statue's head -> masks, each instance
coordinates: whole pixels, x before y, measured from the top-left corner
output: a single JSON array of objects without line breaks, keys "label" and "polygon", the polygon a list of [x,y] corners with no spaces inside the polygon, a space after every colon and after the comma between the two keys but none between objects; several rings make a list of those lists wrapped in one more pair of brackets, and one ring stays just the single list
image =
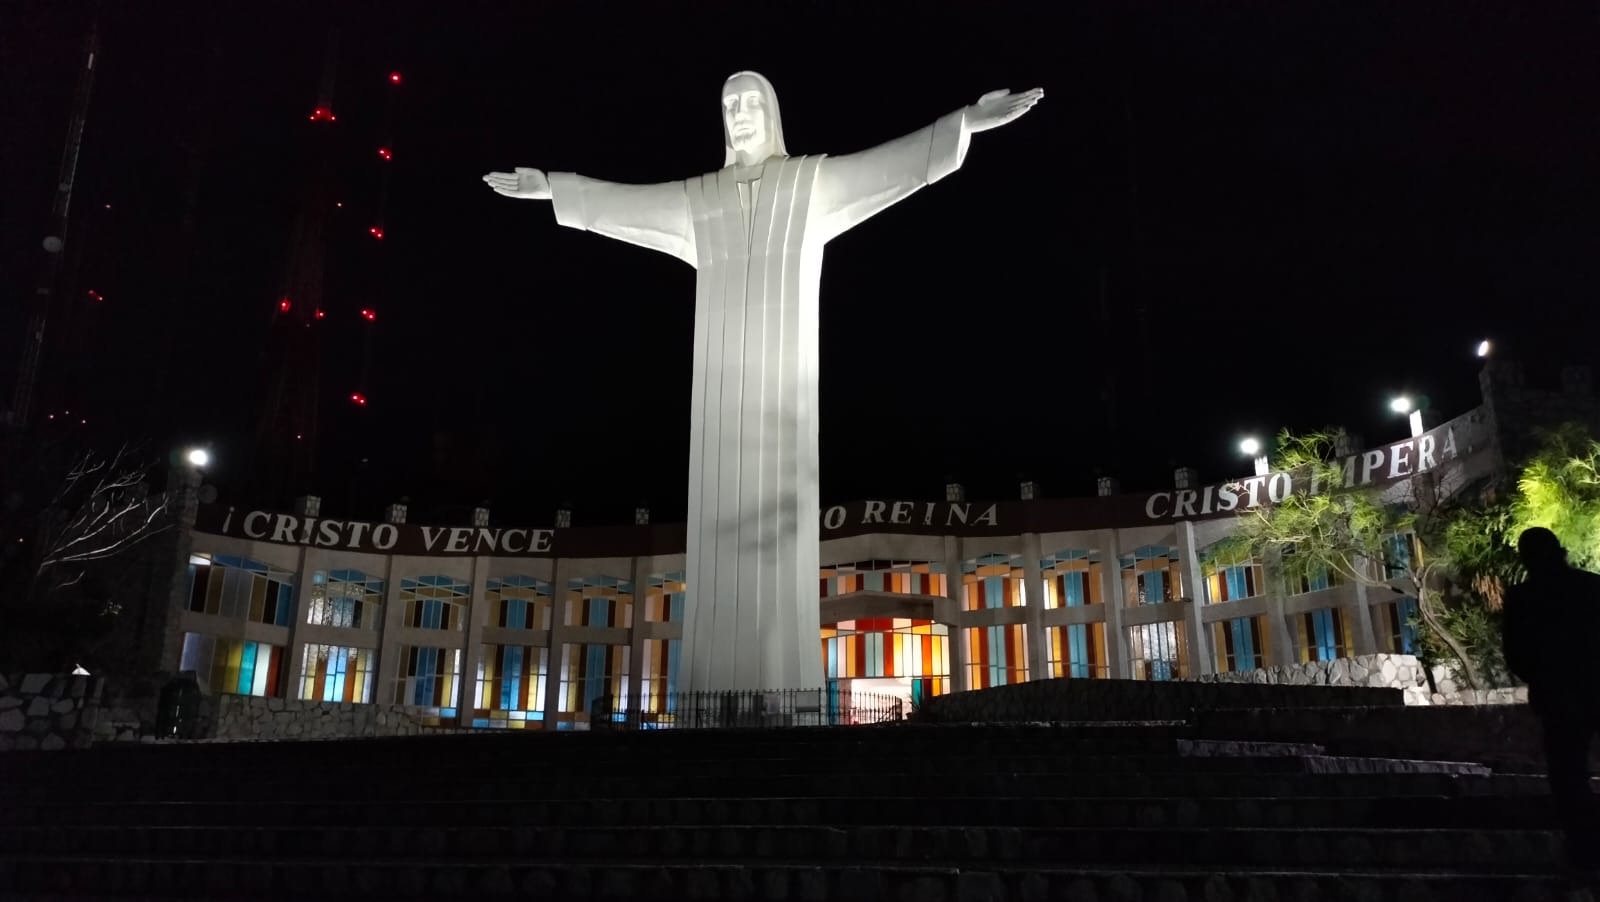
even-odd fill
[{"label": "statue's head", "polygon": [[786,156],[780,115],[775,92],[766,77],[754,72],[742,71],[727,78],[722,93],[722,109],[725,143],[725,165],[753,165],[773,156]]}]

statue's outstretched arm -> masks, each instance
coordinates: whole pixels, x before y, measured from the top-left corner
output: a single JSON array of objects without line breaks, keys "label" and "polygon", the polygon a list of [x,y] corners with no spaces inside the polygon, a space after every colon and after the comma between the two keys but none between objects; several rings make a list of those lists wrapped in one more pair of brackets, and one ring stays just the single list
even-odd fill
[{"label": "statue's outstretched arm", "polygon": [[821,215],[826,237],[831,238],[956,170],[963,162],[971,134],[996,128],[1022,116],[1042,98],[1042,88],[1013,94],[1003,90],[986,93],[975,104],[953,111],[929,126],[866,151],[824,159],[819,167],[818,184],[813,194],[814,207]]},{"label": "statue's outstretched arm", "polygon": [[483,180],[497,193],[506,196],[521,199],[547,200],[551,198],[550,185],[544,172],[534,168],[518,167],[512,172],[492,172],[483,176]]},{"label": "statue's outstretched arm", "polygon": [[696,266],[697,260],[692,214],[682,181],[648,185],[629,185],[596,180],[570,173],[546,173],[537,169],[520,167],[511,172],[491,172],[482,178],[497,194],[520,199],[552,200],[557,221],[562,226],[597,232],[608,237],[669,254]]}]

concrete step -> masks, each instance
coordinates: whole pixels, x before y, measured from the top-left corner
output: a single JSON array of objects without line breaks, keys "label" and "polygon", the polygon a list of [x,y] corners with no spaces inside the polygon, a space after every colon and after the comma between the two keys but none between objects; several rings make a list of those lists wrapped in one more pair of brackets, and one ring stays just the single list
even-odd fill
[{"label": "concrete step", "polygon": [[113,894],[135,894],[165,898],[425,898],[429,899],[534,898],[638,900],[909,900],[913,902],[1037,902],[1047,899],[1087,902],[1146,899],[1164,902],[1244,902],[1248,900],[1396,902],[1457,902],[1461,900],[1502,900],[1506,902],[1594,902],[1590,891],[1560,877],[1537,874],[1457,875],[1423,872],[1232,870],[1219,873],[1189,869],[1103,868],[1005,868],[895,867],[866,862],[847,867],[824,867],[813,864],[624,865],[588,863],[533,864],[517,861],[448,862],[417,860],[396,864],[355,859],[336,862],[263,862],[248,860],[102,860],[84,856],[0,860],[0,890],[9,898],[81,898]]},{"label": "concrete step", "polygon": [[534,826],[721,825],[933,826],[959,822],[970,826],[1053,827],[1316,827],[1549,829],[1556,821],[1549,797],[1369,797],[1235,798],[1020,796],[869,796],[729,798],[589,798],[558,801],[488,799],[431,801],[373,800],[334,803],[315,799],[261,801],[244,808],[230,801],[185,801],[53,803],[0,806],[0,826],[208,827],[327,827],[472,825],[490,827]]},{"label": "concrete step", "polygon": [[[886,779],[919,779],[950,774],[1030,774],[1045,778],[1072,778],[1090,775],[1236,773],[1403,773],[1488,774],[1488,769],[1471,763],[1323,756],[1205,756],[1120,754],[1116,755],[1030,756],[873,759],[845,757],[797,757],[713,760],[664,759],[653,756],[613,760],[574,761],[558,765],[561,775],[586,782],[608,778],[645,758],[655,767],[683,778],[707,777],[771,779],[820,775],[843,776],[876,776]],[[148,779],[178,779],[191,784],[237,781],[239,767],[211,767],[181,770],[137,770]],[[414,760],[365,763],[360,770],[370,779],[408,781],[416,771]],[[87,785],[120,783],[120,771],[82,774],[77,782]],[[332,765],[306,773],[297,783],[315,784],[341,772]],[[490,769],[480,761],[451,758],[453,767],[479,772]],[[523,761],[500,764],[499,769],[520,771],[540,768],[541,762]],[[547,771],[558,767],[544,764]]]},{"label": "concrete step", "polygon": [[[950,773],[1031,773],[1043,775],[1153,773],[1317,772],[1322,773],[1435,773],[1488,775],[1489,769],[1476,763],[1289,753],[1222,754],[1214,750],[1198,754],[1171,752],[1160,754],[964,755],[935,758],[789,754],[752,758],[673,758],[647,754],[654,766],[685,776],[802,776],[816,774],[881,774],[885,776],[915,776]],[[185,783],[234,782],[242,768],[266,767],[268,762],[214,761],[184,767],[185,762],[125,762],[78,760],[79,767],[69,770],[77,784],[120,783],[119,774],[133,771],[152,779],[181,778]],[[639,760],[638,756],[549,762],[534,757],[491,762],[450,755],[454,767],[476,770],[552,771],[581,776],[608,775]],[[359,759],[362,772],[374,778],[409,777],[415,771],[414,757],[371,760]],[[297,759],[320,766],[308,769],[303,780],[315,780],[340,771],[340,762],[326,762],[326,756]],[[30,767],[22,762],[12,773],[27,777],[27,782],[60,778],[64,773],[48,767]],[[280,756],[270,764],[275,771],[297,758]],[[81,766],[91,763],[119,765],[114,768]],[[15,782],[0,783],[0,794]]]},{"label": "concrete step", "polygon": [[1024,796],[1048,787],[1087,797],[1154,796],[1200,798],[1235,796],[1297,797],[1302,796],[1545,795],[1549,788],[1541,777],[1439,773],[1243,773],[1173,772],[1097,774],[1037,772],[951,773],[914,777],[895,773],[787,774],[771,773],[736,779],[720,776],[675,776],[668,765],[651,762],[649,773],[637,767],[604,778],[580,780],[558,772],[507,768],[505,773],[458,769],[448,761],[433,767],[420,757],[410,773],[379,779],[363,767],[330,760],[321,770],[293,770],[283,767],[269,773],[241,771],[228,780],[127,779],[130,773],[71,782],[28,779],[24,774],[0,787],[0,805],[81,801],[225,801],[248,804],[298,798],[341,802],[403,797],[424,802],[477,797],[516,800],[588,798],[596,796],[638,798],[706,797],[751,798],[774,796],[892,795],[914,797],[930,794]]},{"label": "concrete step", "polygon": [[698,862],[825,862],[837,866],[854,861],[955,866],[1134,866],[1157,860],[1167,867],[1228,868],[1448,870],[1459,873],[1543,873],[1558,867],[1560,839],[1549,831],[1260,828],[1070,828],[857,826],[723,826],[514,827],[147,827],[136,829],[103,826],[0,828],[0,849],[14,856],[86,855],[116,859],[146,858],[291,860],[348,859],[407,861],[419,857],[461,861],[509,858],[524,862],[611,861],[623,864]]},{"label": "concrete step", "polygon": [[[712,755],[734,752],[745,755],[771,750],[835,748],[850,751],[914,751],[924,755],[939,755],[946,749],[981,752],[1046,753],[1086,748],[1114,751],[1147,749],[1172,750],[1175,740],[1195,737],[1188,727],[1058,727],[1036,726],[1012,727],[894,725],[877,727],[740,730],[671,730],[595,732],[485,730],[404,737],[329,740],[293,739],[258,741],[211,740],[105,744],[76,754],[111,754],[171,758],[176,754],[195,758],[277,756],[284,749],[327,746],[329,742],[374,749],[389,747],[421,747],[432,753],[447,749],[451,755],[539,755],[588,757],[618,751],[630,753],[642,747],[675,755],[691,750]],[[20,756],[45,757],[36,752],[15,752]]]},{"label": "concrete step", "polygon": [[[359,740],[338,744],[354,755],[381,762],[418,753],[485,765],[538,762],[596,766],[646,756],[685,762],[767,761],[793,759],[895,761],[938,761],[970,758],[1152,756],[1197,755],[1269,755],[1322,754],[1325,749],[1314,744],[1201,742],[1165,737],[1152,740],[1131,736],[1111,741],[1041,737],[1038,741],[998,742],[937,741],[874,743],[805,742],[718,746],[706,743],[684,744],[644,737],[644,741],[567,743],[564,737],[535,736],[512,736],[510,741],[442,743],[424,737],[412,739],[416,747],[409,751],[385,741]],[[8,753],[8,759],[20,767],[46,772],[83,771],[82,762],[116,762],[120,765],[171,772],[193,767],[242,766],[280,762],[286,758],[318,758],[327,755],[332,742],[288,742],[107,744],[85,750],[49,753],[34,751]]]}]

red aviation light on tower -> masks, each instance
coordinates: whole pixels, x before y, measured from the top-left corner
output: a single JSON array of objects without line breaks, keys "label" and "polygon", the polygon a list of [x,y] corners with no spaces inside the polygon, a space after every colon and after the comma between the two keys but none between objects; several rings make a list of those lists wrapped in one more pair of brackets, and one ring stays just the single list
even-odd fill
[{"label": "red aviation light on tower", "polygon": [[87,291],[87,296],[92,302],[100,303],[104,301],[104,297],[97,291],[92,289]]},{"label": "red aviation light on tower", "polygon": [[368,308],[360,310],[360,315],[366,320],[370,322],[375,321],[375,310]]},{"label": "red aviation light on tower", "polygon": [[366,398],[362,393],[356,392],[350,396],[352,402],[358,406],[365,406],[367,402]]},{"label": "red aviation light on tower", "polygon": [[315,320],[322,320],[325,316],[325,312],[320,309],[316,309],[313,315]]},{"label": "red aviation light on tower", "polygon": [[393,156],[392,151],[387,147],[380,147],[377,151],[378,154],[383,160],[388,161],[392,160]]},{"label": "red aviation light on tower", "polygon": [[331,122],[336,121],[336,117],[333,113],[330,108],[323,106],[317,106],[309,117],[309,121],[324,121]]},{"label": "red aviation light on tower", "polygon": [[395,71],[388,74],[388,79],[391,84],[397,85],[401,84],[402,78],[401,73]]},{"label": "red aviation light on tower", "polygon": [[384,231],[382,227],[379,226],[369,227],[369,232],[375,239],[382,240],[384,237]]},{"label": "red aviation light on tower", "polygon": [[290,311],[291,307],[291,302],[289,298],[283,296],[278,303],[278,308],[280,312],[286,313]]}]

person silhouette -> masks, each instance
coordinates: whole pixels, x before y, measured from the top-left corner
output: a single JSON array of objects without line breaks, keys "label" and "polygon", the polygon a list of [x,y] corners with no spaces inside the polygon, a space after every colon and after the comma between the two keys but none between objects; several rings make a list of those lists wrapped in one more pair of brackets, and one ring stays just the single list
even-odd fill
[{"label": "person silhouette", "polygon": [[1600,727],[1600,674],[1591,662],[1592,649],[1588,645],[1600,631],[1600,576],[1570,566],[1565,548],[1550,530],[1535,526],[1519,535],[1517,549],[1527,575],[1523,581],[1507,590],[1504,603],[1503,644],[1507,668],[1528,685],[1529,705],[1541,721],[1548,778],[1553,799],[1566,839],[1568,863],[1591,868],[1600,858],[1600,836],[1590,781],[1589,754],[1592,738]]}]

